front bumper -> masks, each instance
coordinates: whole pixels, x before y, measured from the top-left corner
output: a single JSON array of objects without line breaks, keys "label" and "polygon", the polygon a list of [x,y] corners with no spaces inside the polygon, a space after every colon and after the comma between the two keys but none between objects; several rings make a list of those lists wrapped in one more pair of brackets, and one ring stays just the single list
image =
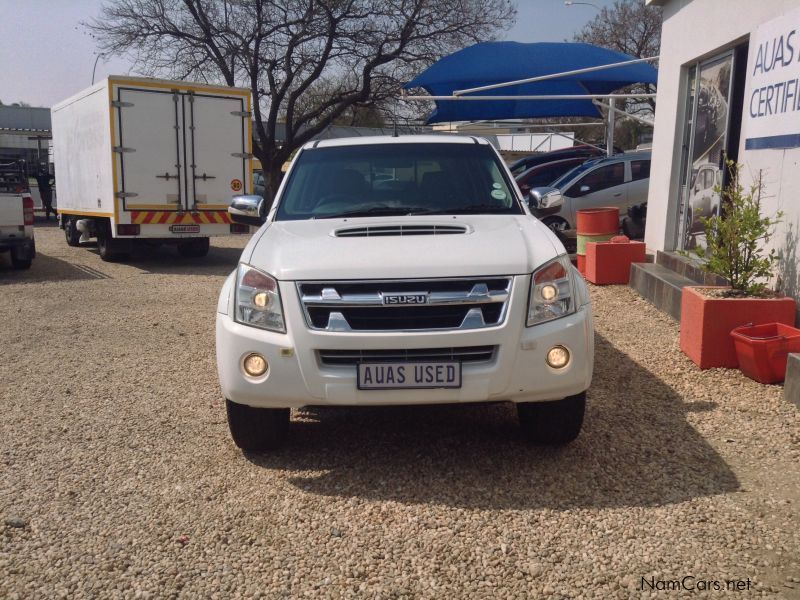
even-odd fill
[{"label": "front bumper", "polygon": [[[281,281],[281,291],[287,327],[287,334],[275,333],[237,323],[233,320],[231,278],[226,284],[221,295],[216,322],[217,360],[220,383],[225,397],[233,402],[258,407],[299,407],[309,405],[375,405],[430,404],[492,401],[528,402],[558,400],[584,391],[590,386],[593,369],[594,343],[591,306],[587,303],[570,316],[529,328],[524,325],[527,302],[529,276],[516,277],[505,322],[501,326],[469,331],[352,333],[313,331],[307,328],[294,284]],[[373,390],[357,390],[355,366],[328,366],[320,363],[317,351],[325,349],[357,350],[436,348],[494,345],[499,347],[492,360],[479,363],[463,363],[461,389]],[[254,379],[244,375],[241,362],[249,352],[258,352],[268,360],[269,369],[265,376]],[[570,350],[571,360],[567,367],[557,371],[546,364],[545,355],[553,345],[564,345]]]}]

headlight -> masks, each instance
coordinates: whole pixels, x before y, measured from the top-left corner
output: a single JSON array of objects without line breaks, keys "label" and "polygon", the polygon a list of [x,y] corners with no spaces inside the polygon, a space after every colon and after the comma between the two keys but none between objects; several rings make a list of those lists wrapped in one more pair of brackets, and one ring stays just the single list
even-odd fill
[{"label": "headlight", "polygon": [[247,325],[281,333],[285,333],[285,325],[283,317],[281,299],[277,280],[270,276],[246,264],[240,264],[238,268],[235,299],[235,321]]},{"label": "headlight", "polygon": [[572,266],[567,256],[563,255],[547,263],[538,269],[532,274],[527,319],[527,327],[572,314],[576,311],[576,302],[572,278]]}]

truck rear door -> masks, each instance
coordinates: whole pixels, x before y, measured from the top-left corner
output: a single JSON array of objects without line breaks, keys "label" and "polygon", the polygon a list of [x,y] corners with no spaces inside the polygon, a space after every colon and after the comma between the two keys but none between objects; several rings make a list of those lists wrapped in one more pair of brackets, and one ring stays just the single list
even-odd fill
[{"label": "truck rear door", "polygon": [[120,164],[121,196],[126,210],[134,210],[144,207],[175,211],[188,209],[184,192],[187,175],[186,152],[183,133],[185,126],[182,98],[180,94],[164,90],[141,90],[122,87],[118,92],[120,146],[114,148],[121,156]]},{"label": "truck rear door", "polygon": [[237,98],[208,95],[197,93],[186,95],[184,108],[189,126],[187,137],[190,159],[188,177],[188,198],[192,209],[213,208],[226,209],[232,195],[246,192],[245,185],[247,174],[246,138],[247,132],[244,101],[241,97]]}]

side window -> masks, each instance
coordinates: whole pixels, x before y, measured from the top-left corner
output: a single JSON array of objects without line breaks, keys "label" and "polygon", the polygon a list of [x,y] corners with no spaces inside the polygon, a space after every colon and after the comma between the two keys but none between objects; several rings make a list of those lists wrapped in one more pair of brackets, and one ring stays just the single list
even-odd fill
[{"label": "side window", "polygon": [[648,179],[650,175],[650,170],[651,160],[639,160],[637,161],[632,161],[631,164],[632,181],[635,181],[643,179]]},{"label": "side window", "polygon": [[566,194],[572,197],[576,197],[604,190],[624,183],[624,162],[619,162],[613,164],[600,167],[590,172],[584,176],[569,189]]}]

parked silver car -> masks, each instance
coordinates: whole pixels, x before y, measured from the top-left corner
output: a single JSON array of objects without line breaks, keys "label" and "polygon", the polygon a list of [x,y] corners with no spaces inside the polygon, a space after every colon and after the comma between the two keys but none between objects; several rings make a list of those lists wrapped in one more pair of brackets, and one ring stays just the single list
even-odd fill
[{"label": "parked silver car", "polygon": [[534,215],[556,232],[573,229],[576,225],[576,210],[612,206],[620,208],[620,221],[624,218],[630,206],[637,205],[647,201],[651,158],[650,151],[619,154],[610,157],[588,161],[568,172],[558,179],[549,187],[541,187],[531,190],[529,203]]}]

